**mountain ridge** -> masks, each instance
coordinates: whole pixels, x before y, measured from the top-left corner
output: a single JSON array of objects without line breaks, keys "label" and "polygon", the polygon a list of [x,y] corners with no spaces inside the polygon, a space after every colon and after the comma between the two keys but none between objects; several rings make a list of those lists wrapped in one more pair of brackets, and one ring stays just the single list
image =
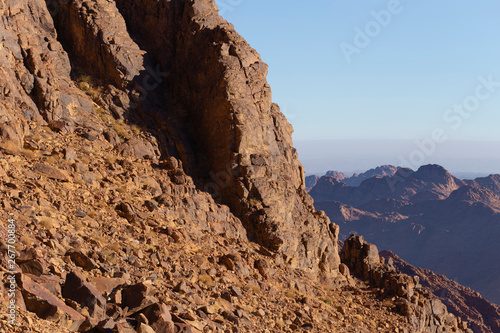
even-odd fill
[{"label": "mountain ridge", "polygon": [[[470,332],[465,321],[449,313],[443,304],[427,293],[405,291],[416,287],[411,278],[384,265],[377,257],[344,250],[344,256],[354,273],[341,261],[338,246],[339,227],[313,205],[313,199],[306,193],[304,171],[291,140],[292,128],[271,98],[271,89],[266,79],[267,67],[255,50],[219,15],[216,3],[210,0],[71,0],[6,0],[1,2],[0,81],[0,235],[0,266],[4,284],[0,284],[1,328],[12,332],[220,332],[358,331],[387,330],[402,332]],[[372,286],[382,280],[365,281],[361,275],[382,272],[393,289],[376,293]],[[357,272],[367,259],[372,269]],[[9,252],[10,238],[16,241],[16,251]],[[363,250],[375,248],[357,239]],[[418,294],[420,302],[408,303]],[[15,303],[14,312],[6,306]]]},{"label": "mountain ridge", "polygon": [[[368,241],[372,242],[383,249],[391,250],[415,266],[425,267],[453,278],[457,278],[461,283],[481,292],[486,299],[495,302],[499,302],[498,290],[495,286],[498,267],[491,254],[497,251],[494,239],[500,235],[498,226],[500,197],[495,193],[498,175],[493,175],[476,180],[462,181],[454,177],[442,167],[434,165],[421,167],[417,172],[401,169],[391,178],[373,178],[364,182],[358,187],[350,187],[326,176],[322,177],[310,192],[314,199],[316,208],[324,210],[331,219],[341,227],[340,240],[345,239],[352,233],[364,235]],[[389,184],[394,184],[393,191],[388,190]]]}]

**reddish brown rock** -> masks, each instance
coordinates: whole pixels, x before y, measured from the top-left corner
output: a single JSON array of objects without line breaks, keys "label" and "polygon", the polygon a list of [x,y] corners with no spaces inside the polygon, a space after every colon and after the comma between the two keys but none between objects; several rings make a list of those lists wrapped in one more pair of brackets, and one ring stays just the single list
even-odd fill
[{"label": "reddish brown rock", "polygon": [[134,139],[130,139],[125,143],[121,144],[118,149],[122,155],[127,156],[131,156],[137,159],[155,159],[157,155],[153,146],[148,142],[144,142],[140,140]]},{"label": "reddish brown rock", "polygon": [[75,301],[83,307],[88,307],[90,315],[97,323],[105,317],[106,301],[102,295],[96,290],[94,286],[87,282],[85,278],[78,273],[72,272],[66,275],[66,280],[63,287],[62,292],[63,297]]},{"label": "reddish brown rock", "polygon": [[169,311],[165,304],[156,303],[144,309],[142,313],[144,314],[147,319],[149,324],[154,331],[157,332],[172,333],[176,332],[175,330],[173,321]]},{"label": "reddish brown rock", "polygon": [[416,279],[395,270],[392,264],[386,264],[380,260],[379,254],[375,245],[365,242],[363,237],[352,235],[345,243],[341,255],[342,262],[347,265],[354,274],[369,282],[376,287],[381,289],[384,296],[392,299],[400,313],[407,317],[408,321],[416,332],[424,332],[436,333],[446,331],[456,331],[472,333],[465,322],[451,314],[443,303],[432,295],[422,290]]},{"label": "reddish brown rock", "polygon": [[84,269],[89,271],[96,268],[97,266],[95,262],[92,258],[90,258],[84,253],[81,251],[71,250],[66,253],[77,266],[84,268]]},{"label": "reddish brown rock", "polygon": [[26,274],[31,274],[37,276],[39,276],[45,273],[47,273],[47,269],[46,264],[41,260],[37,259],[33,259],[20,263],[19,266],[20,267],[22,272]]},{"label": "reddish brown rock", "polygon": [[28,274],[29,278],[35,283],[43,287],[49,291],[53,294],[58,297],[62,296],[61,282],[62,282],[60,277],[53,275],[45,275],[37,276]]},{"label": "reddish brown rock", "polygon": [[35,312],[40,318],[56,322],[56,323],[73,331],[77,331],[82,323],[85,321],[85,317],[66,305],[62,300],[58,298],[45,288],[37,284],[26,275],[22,274],[17,279],[18,284],[21,289],[27,309],[30,311]]},{"label": "reddish brown rock", "polygon": [[150,282],[147,281],[124,287],[121,292],[122,294],[122,300],[121,305],[123,308],[128,307],[130,312],[136,312],[151,304],[155,302],[155,298],[151,296],[153,295],[154,289]]},{"label": "reddish brown rock", "polygon": [[125,279],[121,278],[112,278],[98,277],[94,277],[89,279],[89,282],[98,290],[100,294],[104,295],[105,294],[111,294],[113,290],[119,286],[124,284],[126,282]]},{"label": "reddish brown rock", "polygon": [[69,180],[69,176],[67,172],[63,170],[57,168],[43,163],[39,163],[34,166],[34,170],[52,179],[64,181],[68,181]]},{"label": "reddish brown rock", "polygon": [[[148,103],[154,103],[155,98],[164,98],[164,92],[156,89],[164,82],[169,82],[169,94],[177,98],[176,104],[168,107],[183,109],[174,115],[159,104],[155,112],[164,113],[159,117],[155,116],[155,122],[168,114],[173,127],[165,121],[162,125],[167,131],[157,134],[162,142],[174,141],[175,145],[167,147],[169,155],[180,156],[187,172],[198,180],[202,188],[229,205],[235,215],[242,219],[251,237],[272,250],[280,252],[292,266],[306,269],[313,273],[336,274],[339,262],[335,235],[330,233],[328,217],[315,213],[305,189],[303,169],[297,159],[297,154],[291,143],[292,129],[276,105],[271,102],[270,88],[266,81],[267,67],[256,52],[218,15],[215,3],[207,0],[183,3],[143,0],[138,3],[126,0],[118,0],[117,6],[142,49],[147,50],[152,59],[158,62],[159,69],[142,77],[137,77],[133,80],[147,90]],[[157,82],[148,90],[145,82]],[[194,136],[189,139],[184,136],[188,132]],[[189,61],[193,57],[199,57],[196,62]],[[203,68],[211,68],[208,73]]]},{"label": "reddish brown rock", "polygon": [[0,50],[1,67],[0,72],[0,123],[2,127],[0,133],[3,137],[20,142],[27,130],[25,124],[26,120],[49,122],[59,121],[64,122],[63,131],[71,131],[75,124],[87,126],[91,123],[93,106],[89,98],[74,85],[70,78],[71,65],[68,56],[57,40],[56,31],[52,23],[51,17],[45,1],[38,0],[32,1],[17,1],[9,0],[1,4],[5,9],[0,27],[3,32],[4,41]]}]

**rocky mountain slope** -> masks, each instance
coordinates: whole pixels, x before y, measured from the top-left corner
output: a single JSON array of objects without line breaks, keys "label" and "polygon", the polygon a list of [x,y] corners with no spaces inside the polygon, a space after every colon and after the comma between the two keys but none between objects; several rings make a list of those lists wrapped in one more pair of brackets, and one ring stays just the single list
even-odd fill
[{"label": "rocky mountain slope", "polygon": [[305,176],[305,182],[306,190],[307,192],[315,186],[317,182],[320,178],[319,176],[315,175]]},{"label": "rocky mountain slope", "polygon": [[[154,158],[175,157],[182,161],[185,171],[193,177],[199,187],[213,193],[221,203],[227,204],[243,222],[251,237],[286,256],[301,259],[291,263],[314,273],[333,273],[338,262],[335,237],[330,231],[328,220],[314,211],[303,184],[303,170],[291,145],[291,128],[277,106],[271,102],[270,90],[265,80],[267,66],[261,62],[257,53],[219,16],[214,2],[152,1],[136,2],[80,1],[49,3],[54,7],[52,19],[44,1],[34,2],[16,2],[6,8],[12,12],[4,19],[5,30],[9,32],[3,46],[4,68],[4,91],[3,132],[6,138],[18,143],[28,131],[20,116],[31,120],[42,121],[63,132],[85,131],[95,136],[105,131],[94,109],[109,109],[118,118],[145,129],[151,134],[149,145],[160,154]],[[77,81],[91,76],[100,87],[90,87],[86,81],[78,83],[93,95],[95,104],[73,83],[71,74]],[[130,144],[124,143],[123,149],[138,153]],[[303,221],[310,221],[306,231]],[[300,237],[289,237],[296,232]]]},{"label": "rocky mountain slope", "polygon": [[[310,192],[315,200],[315,208],[325,210],[330,219],[341,226],[340,239],[345,239],[352,233],[361,234],[381,248],[391,250],[415,266],[424,267],[445,275],[480,292],[486,299],[500,304],[499,284],[500,268],[493,253],[500,251],[499,244],[493,240],[500,236],[500,197],[494,192],[496,175],[465,183],[455,178],[442,168],[437,166],[425,166],[414,172],[408,172],[408,176],[399,180],[395,177],[375,178],[366,181],[356,188],[345,185],[325,176],[318,183]],[[392,183],[394,191],[390,191]]]},{"label": "rocky mountain slope", "polygon": [[483,332],[487,333],[500,331],[500,306],[489,302],[482,298],[480,294],[468,288],[464,287],[442,275],[438,275],[429,270],[415,267],[409,264],[390,251],[382,251],[380,255],[386,262],[390,262],[400,271],[411,276],[419,276],[419,282],[423,288],[437,296],[448,308],[450,312],[467,320],[473,331],[479,333]]},{"label": "rocky mountain slope", "polygon": [[[386,277],[394,288],[381,292],[372,290],[373,281],[359,279],[356,269],[352,277],[348,269],[364,261],[363,253],[349,252],[347,264],[341,265],[338,244],[338,226],[331,223],[324,212],[314,210],[312,198],[306,193],[304,172],[291,141],[292,128],[271,99],[271,90],[266,81],[267,67],[253,49],[219,16],[215,2],[208,0],[93,0],[7,0],[0,2],[0,156],[0,251],[2,320],[0,330],[11,332],[276,332],[305,331],[366,332],[377,331],[416,332],[469,331],[465,322],[448,313],[443,305],[426,293],[414,300],[410,294],[397,292],[408,287],[405,275],[397,273],[405,282]],[[15,303],[14,314],[6,306]],[[405,301],[413,302],[408,313]]]},{"label": "rocky mountain slope", "polygon": [[490,190],[494,192],[495,194],[500,195],[500,175],[489,175],[491,176],[477,178],[473,180],[466,180],[465,182],[470,185],[473,186],[478,186],[489,189]]}]

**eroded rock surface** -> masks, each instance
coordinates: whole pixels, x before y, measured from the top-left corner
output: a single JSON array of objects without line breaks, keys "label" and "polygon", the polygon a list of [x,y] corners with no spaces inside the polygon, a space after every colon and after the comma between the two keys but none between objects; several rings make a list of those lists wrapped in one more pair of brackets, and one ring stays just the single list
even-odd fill
[{"label": "eroded rock surface", "polygon": [[399,272],[395,269],[391,261],[385,262],[381,261],[376,245],[365,242],[363,237],[352,235],[345,243],[341,255],[342,262],[346,264],[354,274],[371,283],[378,289],[381,295],[393,297],[394,303],[399,312],[406,316],[412,328],[411,332],[473,332],[467,328],[467,323],[449,313],[445,305],[433,295],[422,289],[418,279]]},{"label": "eroded rock surface", "polygon": [[[199,188],[210,193],[220,202],[228,205],[233,213],[242,221],[250,237],[271,250],[279,252],[292,267],[305,269],[316,275],[331,276],[336,274],[339,263],[335,230],[329,227],[329,220],[324,214],[315,212],[311,199],[305,191],[304,173],[291,140],[292,128],[271,98],[271,90],[266,80],[267,66],[232,26],[218,15],[215,3],[207,0],[191,1],[88,1],[48,1],[50,12],[44,2],[5,4],[8,10],[21,12],[6,16],[4,26],[9,32],[4,43],[10,66],[4,66],[8,78],[21,78],[9,83],[11,94],[17,92],[6,109],[20,109],[20,105],[29,106],[31,119],[38,115],[58,129],[66,130],[90,114],[95,115],[94,108],[110,109],[115,116],[139,123],[153,130],[158,150],[149,142],[123,146],[123,151],[141,158],[145,156],[152,158],[174,156],[182,160],[185,171],[193,177]],[[104,85],[99,96],[87,82],[80,82],[95,102],[94,106],[69,78],[72,70],[70,61]],[[20,141],[24,137],[18,128],[26,122],[13,119],[7,121],[14,130],[5,130]],[[98,125],[96,130],[81,130],[87,138],[95,139],[103,131]],[[7,118],[19,117],[19,113],[5,112]]]}]

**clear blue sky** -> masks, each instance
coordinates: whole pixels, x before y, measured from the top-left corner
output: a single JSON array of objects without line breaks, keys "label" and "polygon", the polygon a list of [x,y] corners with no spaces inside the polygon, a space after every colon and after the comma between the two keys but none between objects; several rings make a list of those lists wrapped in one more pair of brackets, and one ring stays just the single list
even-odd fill
[{"label": "clear blue sky", "polygon": [[[371,0],[358,1],[338,0],[299,1],[267,0],[216,0],[224,16],[261,56],[270,67],[268,79],[273,92],[273,100],[278,103],[294,127],[294,142],[298,145],[302,161],[316,158],[307,154],[307,142],[340,142],[362,154],[366,152],[365,143],[394,141],[409,142],[405,148],[379,148],[381,158],[372,162],[380,165],[385,161],[395,164],[400,155],[410,157],[415,141],[431,138],[432,131],[437,128],[443,129],[448,139],[446,144],[438,144],[435,152],[427,155],[423,164],[449,156],[456,159],[469,157],[467,152],[460,153],[459,146],[446,150],[459,140],[476,141],[478,148],[470,148],[475,152],[489,142],[482,157],[500,157],[498,148],[491,152],[491,144],[500,143],[500,87],[481,101],[468,118],[456,119],[457,113],[448,113],[448,123],[442,117],[456,104],[462,104],[467,97],[475,96],[480,76],[500,83],[500,1],[494,0],[418,0],[385,1]],[[371,32],[369,45],[355,44],[356,28]],[[372,12],[393,10],[389,23],[377,24]],[[348,44],[358,49],[348,63],[341,47]],[[480,92],[484,93],[488,87],[482,87]]]}]

